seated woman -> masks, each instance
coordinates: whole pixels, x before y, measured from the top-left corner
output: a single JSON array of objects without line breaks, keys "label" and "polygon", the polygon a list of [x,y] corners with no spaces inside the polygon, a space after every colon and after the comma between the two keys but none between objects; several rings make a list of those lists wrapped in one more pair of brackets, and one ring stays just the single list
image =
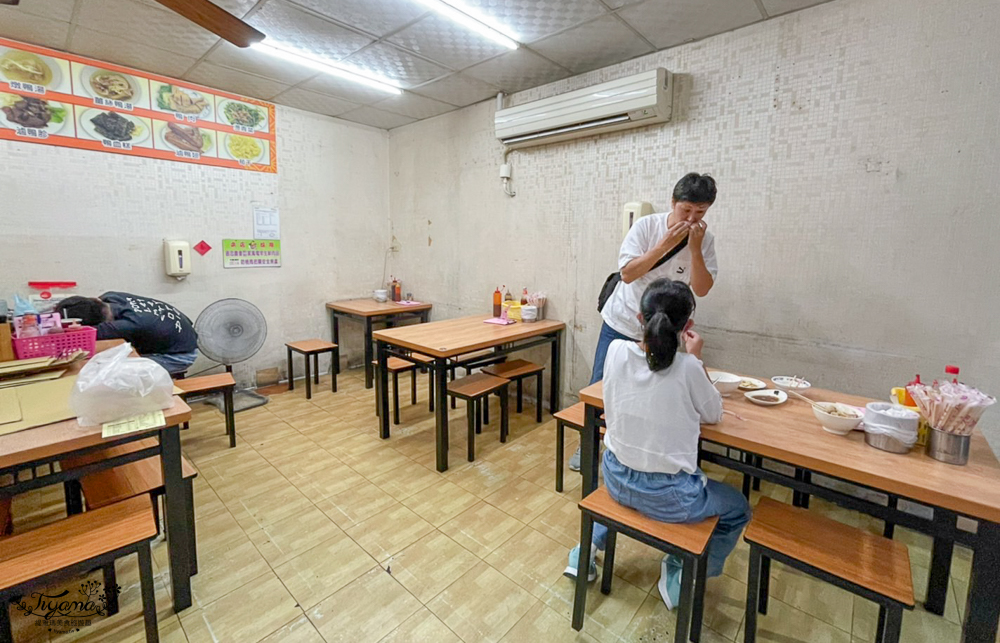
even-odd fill
[{"label": "seated woman", "polygon": [[[695,301],[691,289],[684,283],[661,278],[650,284],[641,297],[639,318],[644,333],[642,342],[615,340],[610,344],[604,367],[604,397],[607,428],[602,466],[605,485],[611,497],[623,505],[634,508],[649,517],[663,522],[694,523],[716,515],[720,519],[709,544],[707,576],[718,576],[750,517],[750,507],[739,490],[708,478],[697,468],[700,424],[720,422],[723,413],[721,396],[712,384],[700,359],[703,341],[691,328]],[[679,603],[681,560],[669,555],[663,558],[658,589],[668,609],[672,609]],[[596,579],[595,551],[604,549],[608,528],[595,523],[589,580]],[[579,547],[571,550],[566,575],[576,577]],[[687,352],[678,352],[683,340]]]}]

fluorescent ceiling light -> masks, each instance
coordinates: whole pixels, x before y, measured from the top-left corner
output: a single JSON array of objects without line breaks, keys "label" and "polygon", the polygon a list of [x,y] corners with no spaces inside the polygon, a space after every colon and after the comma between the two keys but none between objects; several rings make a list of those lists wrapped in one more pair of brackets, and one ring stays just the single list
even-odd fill
[{"label": "fluorescent ceiling light", "polygon": [[353,69],[285,46],[264,42],[257,42],[250,47],[275,57],[325,73],[336,76],[392,94],[398,95],[402,93],[401,89],[394,85],[395,81],[359,70]]},{"label": "fluorescent ceiling light", "polygon": [[510,49],[517,49],[519,45],[516,41],[517,35],[513,33],[506,27],[499,25],[458,0],[416,0],[438,13],[467,28]]}]

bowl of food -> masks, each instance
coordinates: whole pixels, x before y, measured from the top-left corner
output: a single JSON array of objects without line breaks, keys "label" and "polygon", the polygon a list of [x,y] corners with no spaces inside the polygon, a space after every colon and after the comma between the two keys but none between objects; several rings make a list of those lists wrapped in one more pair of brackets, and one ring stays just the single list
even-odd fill
[{"label": "bowl of food", "polygon": [[756,378],[748,377],[743,377],[739,385],[739,390],[744,391],[754,391],[768,388],[765,382]]},{"label": "bowl of food", "polygon": [[727,396],[738,389],[742,379],[740,376],[726,372],[713,372],[709,372],[709,376],[715,387],[722,396]]},{"label": "bowl of food", "polygon": [[747,392],[743,395],[752,403],[763,406],[772,406],[781,404],[787,401],[788,395],[783,391],[771,389]]},{"label": "bowl of food", "polygon": [[813,407],[813,413],[825,431],[838,435],[847,435],[859,425],[863,418],[863,413],[855,408],[845,404],[830,402],[817,402]]},{"label": "bowl of food", "polygon": [[811,384],[807,381],[799,377],[785,376],[773,376],[770,380],[777,388],[786,391],[794,391],[801,394],[808,389],[811,388]]}]

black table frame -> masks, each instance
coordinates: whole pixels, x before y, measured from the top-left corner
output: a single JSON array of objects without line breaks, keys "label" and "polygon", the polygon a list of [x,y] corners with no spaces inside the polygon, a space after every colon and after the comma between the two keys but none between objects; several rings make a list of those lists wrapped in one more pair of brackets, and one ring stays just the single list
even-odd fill
[{"label": "black table frame", "polygon": [[[702,439],[698,458],[745,474],[789,488],[800,495],[813,495],[838,505],[932,536],[934,540],[925,608],[934,614],[943,615],[949,580],[952,554],[955,542],[969,547],[974,551],[969,583],[969,590],[963,626],[962,643],[995,643],[1000,617],[1000,524],[970,516],[964,516],[979,524],[975,533],[959,529],[957,523],[958,513],[926,502],[893,495],[883,490],[866,486],[850,480],[839,479],[843,482],[888,496],[887,504],[883,505],[812,482],[810,475],[789,475],[763,466],[763,457],[773,462],[780,462],[770,457],[744,450],[750,457],[729,457],[727,445]],[[581,468],[584,496],[596,490],[598,480],[601,415],[604,410],[588,403],[585,407],[584,427],[581,433]],[[896,505],[899,497],[931,509],[934,516],[929,519],[899,510]],[[717,453],[703,448],[708,443],[724,448],[725,453]],[[780,463],[798,471],[812,472],[796,464]],[[838,478],[820,471],[813,472],[832,479]]]},{"label": "black table frame", "polygon": [[[182,476],[179,424],[163,428],[104,439],[101,443],[33,459],[0,469],[0,479],[10,475],[15,482],[0,487],[0,497],[10,497],[46,486],[76,481],[90,474],[153,456],[159,456],[164,476],[166,511],[166,531],[174,611],[179,612],[191,606],[192,602],[190,578],[193,558],[189,534],[194,525],[189,525],[189,516],[193,516],[193,507],[188,506],[189,499]],[[60,460],[84,456],[110,447],[144,439],[157,436],[157,445],[66,470],[56,470],[56,465]],[[79,512],[82,508],[68,505],[67,513]],[[74,501],[67,495],[67,502],[80,503],[79,494]],[[46,468],[47,472],[39,473],[40,468]]]},{"label": "black table frame", "polygon": [[[374,380],[374,369],[373,365],[374,357],[373,340],[372,336],[375,324],[385,324],[388,329],[395,326],[397,322],[415,318],[420,319],[420,323],[428,323],[431,309],[412,312],[404,312],[365,316],[328,308],[331,314],[331,330],[332,342],[339,345],[339,318],[351,319],[359,322],[364,330],[365,354],[364,358],[365,378],[365,389],[373,388]],[[339,374],[340,366],[338,362],[335,366]]]},{"label": "black table frame", "polygon": [[[384,394],[388,389],[388,378],[387,361],[390,356],[401,358],[431,370],[434,381],[435,410],[436,470],[442,473],[448,469],[448,413],[449,407],[447,389],[449,372],[457,365],[447,357],[435,357],[434,361],[429,363],[417,362],[407,353],[407,349],[382,339],[377,339],[377,350],[379,386],[376,391],[377,401],[380,411],[380,437],[387,440],[390,436],[390,426],[388,408],[388,396]],[[550,413],[558,410],[560,395],[560,365],[563,328],[544,334],[495,346],[490,359],[547,344],[551,346],[550,379]],[[470,365],[483,360],[485,356],[470,360]]]}]

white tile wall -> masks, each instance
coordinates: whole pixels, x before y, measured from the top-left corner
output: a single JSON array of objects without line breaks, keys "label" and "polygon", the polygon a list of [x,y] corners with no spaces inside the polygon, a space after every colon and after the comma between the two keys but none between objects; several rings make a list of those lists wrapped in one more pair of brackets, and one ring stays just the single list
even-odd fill
[{"label": "white tile wall", "polygon": [[1000,394],[1000,314],[997,216],[1000,82],[994,62],[1000,58],[1000,6],[992,0],[838,0],[831,3],[510,96],[512,105],[660,66],[678,74],[675,121],[669,124],[515,152],[511,157],[517,198],[503,196],[498,178],[501,149],[493,134],[494,100],[391,131],[391,214],[393,231],[403,245],[391,268],[443,317],[488,312],[491,290],[500,284],[548,291],[550,314],[569,323],[567,392],[588,383],[600,320],[595,308],[598,289],[615,265],[622,204],[645,199],[665,210],[674,182],[687,171],[711,172],[719,181],[720,197],[706,219],[716,234],[721,270],[717,286],[699,305],[698,324],[705,331],[710,363],[766,375],[786,372],[809,377],[815,384],[880,396],[918,372],[932,378],[948,363],[958,363],[968,380]]}]

